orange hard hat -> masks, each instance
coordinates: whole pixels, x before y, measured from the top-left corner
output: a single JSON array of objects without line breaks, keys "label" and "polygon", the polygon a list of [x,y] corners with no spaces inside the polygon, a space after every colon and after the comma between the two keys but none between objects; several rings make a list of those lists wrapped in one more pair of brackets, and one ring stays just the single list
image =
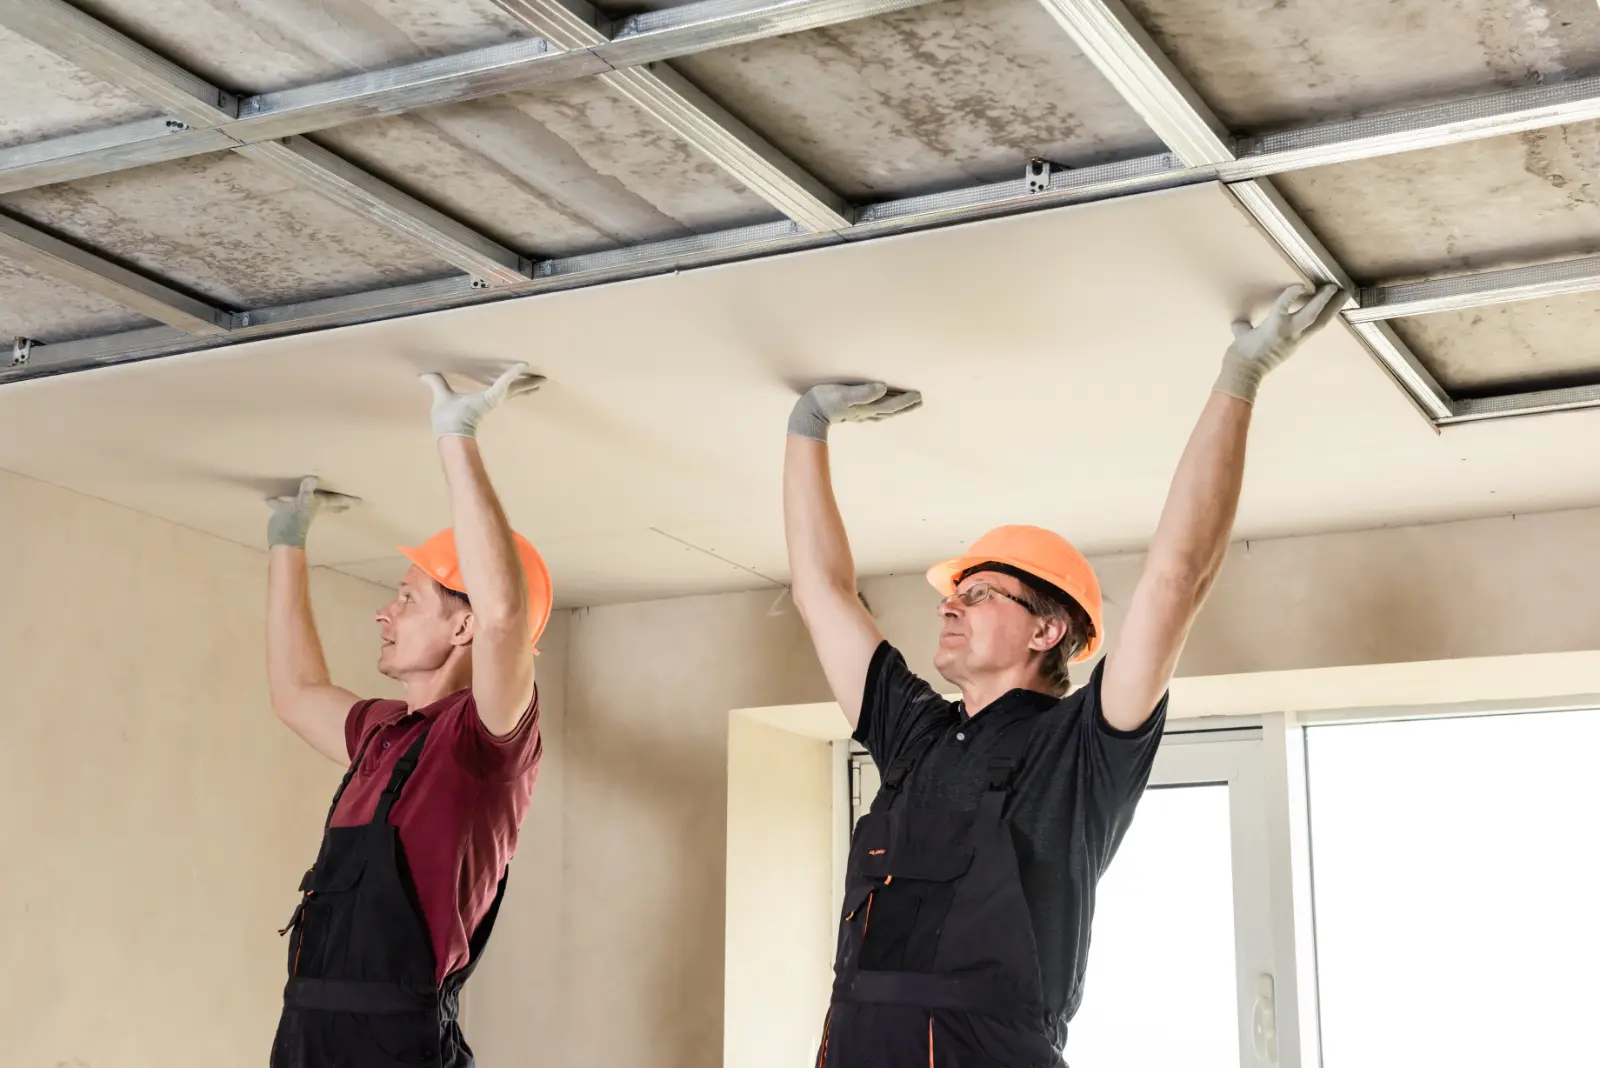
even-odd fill
[{"label": "orange hard hat", "polygon": [[[453,528],[448,528],[434,535],[417,548],[399,547],[400,551],[414,564],[446,588],[466,595],[467,589],[461,573]],[[538,551],[522,535],[513,533],[527,583],[532,640],[536,644],[551,615],[553,598],[552,585],[548,570]]]},{"label": "orange hard hat", "polygon": [[962,556],[942,562],[929,569],[927,579],[945,597],[952,595],[963,574],[984,563],[1005,564],[1035,577],[1067,594],[1085,610],[1093,626],[1093,633],[1086,647],[1073,658],[1074,663],[1093,657],[1101,646],[1104,634],[1102,592],[1089,560],[1057,533],[1034,526],[1011,525],[996,528],[983,535]]}]

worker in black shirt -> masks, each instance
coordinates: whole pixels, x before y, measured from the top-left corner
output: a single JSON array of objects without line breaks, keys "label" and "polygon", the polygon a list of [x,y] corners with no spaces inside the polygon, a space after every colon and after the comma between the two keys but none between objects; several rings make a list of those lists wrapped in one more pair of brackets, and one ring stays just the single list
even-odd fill
[{"label": "worker in black shirt", "polygon": [[919,406],[920,396],[878,384],[821,384],[803,395],[791,416],[784,474],[785,522],[794,596],[834,695],[882,773],[882,789],[852,839],[831,1003],[817,1055],[818,1068],[1040,1068],[1061,1063],[1068,1023],[1080,1002],[1097,883],[1117,850],[1147,782],[1164,721],[1166,692],[1187,634],[1219,570],[1235,519],[1254,398],[1262,377],[1336,314],[1342,301],[1331,285],[1308,297],[1300,286],[1286,290],[1260,324],[1238,323],[1219,377],[1183,455],[1120,632],[1084,686],[1068,696],[1068,664],[1093,657],[1104,638],[1099,585],[1088,562],[1063,538],[1036,527],[1001,527],[984,536],[963,556],[930,569],[943,626],[933,664],[963,699],[949,704],[887,643],[859,599],[851,552],[831,488],[827,432],[836,423],[880,420]]}]

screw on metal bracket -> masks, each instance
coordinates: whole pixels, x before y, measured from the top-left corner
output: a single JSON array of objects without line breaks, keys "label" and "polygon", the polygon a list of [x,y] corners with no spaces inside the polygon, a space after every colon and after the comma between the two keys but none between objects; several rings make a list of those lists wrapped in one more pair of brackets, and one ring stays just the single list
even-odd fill
[{"label": "screw on metal bracket", "polygon": [[187,130],[190,128],[188,124],[180,120],[174,119],[169,119],[164,123],[169,130],[180,131]]},{"label": "screw on metal bracket", "polygon": [[14,338],[12,357],[10,363],[11,368],[25,366],[29,360],[32,348],[35,343],[33,339],[19,336]]},{"label": "screw on metal bracket", "polygon": [[482,279],[475,278],[470,282],[473,289],[482,289],[486,290],[492,287],[489,282]]},{"label": "screw on metal bracket", "polygon": [[1056,169],[1055,164],[1041,158],[1035,158],[1030,160],[1025,169],[1025,178],[1027,185],[1027,191],[1030,195],[1049,191],[1051,176]]}]

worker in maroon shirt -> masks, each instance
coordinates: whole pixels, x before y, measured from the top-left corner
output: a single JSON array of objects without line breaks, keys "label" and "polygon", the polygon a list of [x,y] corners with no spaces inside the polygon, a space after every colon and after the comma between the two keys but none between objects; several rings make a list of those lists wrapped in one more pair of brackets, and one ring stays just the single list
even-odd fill
[{"label": "worker in maroon shirt", "polygon": [[543,381],[518,364],[481,392],[455,393],[438,374],[422,376],[433,391],[432,424],[450,495],[454,526],[404,554],[412,561],[393,601],[376,615],[380,637],[379,670],[404,687],[404,700],[365,700],[331,683],[309,606],[305,540],[316,512],[347,507],[352,499],[318,490],[314,477],[303,480],[296,497],[277,499],[269,526],[268,682],[274,713],[318,751],[348,767],[329,814],[320,851],[299,885],[303,896],[287,927],[289,977],[271,1060],[272,1068],[468,1068],[474,1060],[456,1020],[460,988],[479,959],[493,925],[541,754],[533,649],[552,608],[549,576],[536,550],[509,527],[474,440],[477,423],[503,400],[534,389]]}]

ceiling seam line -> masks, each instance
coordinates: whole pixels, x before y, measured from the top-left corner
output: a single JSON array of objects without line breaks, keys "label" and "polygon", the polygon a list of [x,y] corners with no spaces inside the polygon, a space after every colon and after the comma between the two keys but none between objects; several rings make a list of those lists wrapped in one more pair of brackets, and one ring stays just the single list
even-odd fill
[{"label": "ceiling seam line", "polygon": [[652,525],[648,530],[694,551],[698,552],[763,580],[775,588],[786,589],[787,585],[763,573],[756,569],[740,563]]}]

